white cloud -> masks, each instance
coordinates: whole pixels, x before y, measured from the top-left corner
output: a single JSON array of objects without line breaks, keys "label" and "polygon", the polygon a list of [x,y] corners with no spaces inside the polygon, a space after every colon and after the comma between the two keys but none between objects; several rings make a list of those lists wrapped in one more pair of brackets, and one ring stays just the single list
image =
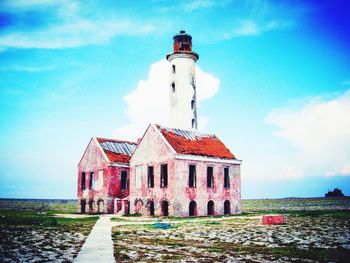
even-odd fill
[{"label": "white cloud", "polygon": [[285,159],[286,163],[293,163],[293,166],[288,168],[292,171],[295,170],[299,177],[303,175],[313,174],[314,175],[335,176],[337,175],[350,176],[350,89],[348,91],[331,99],[313,98],[296,109],[295,106],[288,106],[284,108],[272,110],[266,118],[267,122],[279,128],[275,135],[284,139],[294,147],[298,151],[292,160]]},{"label": "white cloud", "polygon": [[[114,136],[121,139],[135,139],[142,136],[142,134],[149,123],[157,123],[163,125],[167,125],[168,123],[169,93],[170,65],[168,61],[164,59],[151,65],[150,68],[147,80],[143,80],[139,81],[135,89],[124,97],[127,107],[125,111],[129,118],[130,123],[119,128],[114,131]],[[203,72],[197,65],[196,67],[197,98],[198,102],[212,98],[217,92],[221,81],[209,73]],[[208,120],[206,117],[202,116],[198,117],[199,128],[205,129],[204,128]]]}]

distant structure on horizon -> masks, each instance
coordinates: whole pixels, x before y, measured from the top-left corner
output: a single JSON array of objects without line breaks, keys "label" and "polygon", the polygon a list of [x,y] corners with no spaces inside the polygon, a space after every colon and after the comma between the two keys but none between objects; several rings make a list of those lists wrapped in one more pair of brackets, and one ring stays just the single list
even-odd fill
[{"label": "distant structure on horizon", "polygon": [[336,188],[332,191],[328,191],[325,195],[325,197],[344,197],[344,195],[341,190],[342,189]]},{"label": "distant structure on horizon", "polygon": [[78,180],[77,191],[79,212],[126,214],[132,213],[145,215],[176,216],[180,217],[230,214],[241,213],[241,179],[240,170],[241,160],[237,159],[216,135],[198,132],[196,100],[195,62],[199,59],[199,55],[192,51],[192,37],[183,31],[173,37],[173,52],[166,56],[171,66],[171,75],[169,91],[170,107],[169,128],[154,124],[150,124],[138,143],[111,139],[92,137],[78,165]]}]

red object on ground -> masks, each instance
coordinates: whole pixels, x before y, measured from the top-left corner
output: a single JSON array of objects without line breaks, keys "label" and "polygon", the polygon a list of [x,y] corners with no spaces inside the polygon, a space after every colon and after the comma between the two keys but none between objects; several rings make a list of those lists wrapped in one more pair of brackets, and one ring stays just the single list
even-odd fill
[{"label": "red object on ground", "polygon": [[286,222],[285,217],[284,215],[264,215],[262,218],[262,224],[267,225],[280,224],[284,224]]}]

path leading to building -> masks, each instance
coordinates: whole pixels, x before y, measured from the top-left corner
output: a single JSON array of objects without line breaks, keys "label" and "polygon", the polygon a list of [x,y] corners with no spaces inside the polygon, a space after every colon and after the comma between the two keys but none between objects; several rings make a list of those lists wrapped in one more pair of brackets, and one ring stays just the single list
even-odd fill
[{"label": "path leading to building", "polygon": [[86,240],[78,255],[73,262],[115,262],[113,250],[113,242],[111,237],[111,233],[112,225],[110,221],[111,216],[107,215],[102,215],[96,223]]},{"label": "path leading to building", "polygon": [[[99,219],[96,223],[86,240],[74,262],[93,262],[97,263],[101,262],[105,263],[110,262],[115,262],[113,250],[113,243],[111,235],[113,226],[138,225],[152,224],[156,223],[160,219],[140,218],[135,218],[123,219],[123,221],[119,221],[111,222],[110,219],[116,216],[112,215],[101,215]],[[161,220],[162,223],[168,223],[172,224],[185,223],[197,222],[210,221],[220,221],[232,219],[232,217],[218,218],[206,217],[202,218],[187,220],[168,220],[166,217]],[[249,216],[249,218],[259,218],[262,216]],[[241,218],[246,216],[236,216]]]}]

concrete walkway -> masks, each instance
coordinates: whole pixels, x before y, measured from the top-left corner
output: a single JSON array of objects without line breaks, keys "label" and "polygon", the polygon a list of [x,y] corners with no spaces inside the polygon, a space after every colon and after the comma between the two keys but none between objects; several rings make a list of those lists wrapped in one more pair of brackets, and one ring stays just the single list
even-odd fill
[{"label": "concrete walkway", "polygon": [[110,216],[106,215],[102,215],[96,223],[86,240],[74,262],[115,262],[113,251],[113,242],[111,237],[111,233],[112,225],[110,221]]}]

